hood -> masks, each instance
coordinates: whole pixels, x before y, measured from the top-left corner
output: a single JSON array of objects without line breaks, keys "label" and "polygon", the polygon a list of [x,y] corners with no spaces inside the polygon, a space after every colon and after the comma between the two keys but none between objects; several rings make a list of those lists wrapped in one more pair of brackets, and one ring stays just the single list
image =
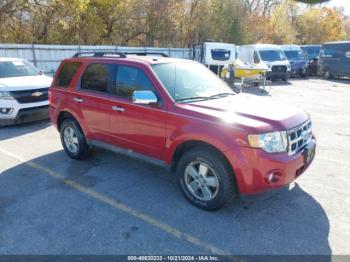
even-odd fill
[{"label": "hood", "polygon": [[279,103],[268,97],[263,98],[248,96],[244,94],[238,94],[238,95],[187,104],[179,104],[178,107],[180,107],[184,110],[190,110],[198,114],[197,117],[203,118],[203,114],[212,121],[216,121],[234,126],[234,127],[241,128],[250,132],[259,133],[287,130],[292,128],[304,122],[309,118],[306,112],[299,108]]},{"label": "hood", "polygon": [[26,76],[18,77],[4,78],[0,78],[0,91],[13,91],[26,90],[35,89],[46,88],[50,87],[52,82],[53,78],[49,77],[45,75],[37,75],[35,76]]}]

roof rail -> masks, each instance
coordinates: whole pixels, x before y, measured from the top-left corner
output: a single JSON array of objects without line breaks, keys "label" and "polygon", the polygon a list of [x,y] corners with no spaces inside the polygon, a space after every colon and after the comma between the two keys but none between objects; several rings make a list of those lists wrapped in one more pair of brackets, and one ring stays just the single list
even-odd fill
[{"label": "roof rail", "polygon": [[124,52],[125,55],[134,55],[141,56],[154,55],[158,55],[164,57],[168,57],[170,56],[165,53],[153,52]]},{"label": "roof rail", "polygon": [[78,52],[72,57],[102,57],[108,55],[117,55],[121,58],[126,58],[126,57],[125,53],[121,52],[107,51],[88,51],[84,52]]}]

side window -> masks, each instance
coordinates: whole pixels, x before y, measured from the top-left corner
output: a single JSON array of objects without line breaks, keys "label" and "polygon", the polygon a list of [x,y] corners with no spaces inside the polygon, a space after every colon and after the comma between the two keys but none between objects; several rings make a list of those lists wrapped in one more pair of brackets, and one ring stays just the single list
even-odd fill
[{"label": "side window", "polygon": [[62,67],[59,73],[55,83],[56,86],[65,88],[68,87],[71,81],[81,64],[82,63],[76,62],[66,62]]},{"label": "side window", "polygon": [[155,93],[155,89],[147,76],[144,71],[135,67],[120,65],[118,65],[116,77],[116,81],[115,90],[113,90],[113,93],[118,96],[128,99],[131,99],[134,91],[139,90],[149,90]]},{"label": "side window", "polygon": [[335,53],[336,53],[334,49],[331,47],[324,47],[321,52],[320,54],[322,57],[331,58],[335,57]]},{"label": "side window", "polygon": [[259,56],[258,55],[256,51],[254,51],[254,56],[253,54],[254,58],[254,62],[255,64],[259,64],[260,62]]},{"label": "side window", "polygon": [[114,65],[110,64],[101,64],[95,63],[97,64],[93,64],[89,65],[85,71],[82,76],[81,83],[81,89],[86,90],[88,90],[100,92],[107,92],[110,85],[112,81],[112,77],[111,77]]}]

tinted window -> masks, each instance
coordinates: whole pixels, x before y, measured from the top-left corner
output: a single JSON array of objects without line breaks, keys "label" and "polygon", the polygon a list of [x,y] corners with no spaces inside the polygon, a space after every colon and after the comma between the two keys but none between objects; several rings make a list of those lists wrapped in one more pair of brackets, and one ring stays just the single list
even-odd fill
[{"label": "tinted window", "polygon": [[40,73],[33,65],[28,62],[24,60],[16,60],[12,61],[8,61],[0,62],[0,78],[8,78],[13,77],[30,76],[39,75]]},{"label": "tinted window", "polygon": [[134,67],[128,66],[119,65],[117,71],[116,82],[115,89],[113,93],[119,96],[124,98],[131,99],[134,91],[139,90],[150,90],[156,92],[152,84],[146,75],[143,70]]},{"label": "tinted window", "polygon": [[101,92],[107,92],[109,87],[111,83],[111,78],[113,67],[113,65],[109,64],[93,64],[88,66],[88,67],[85,71],[82,77],[81,85],[81,89],[96,91]]},{"label": "tinted window", "polygon": [[259,52],[262,60],[265,61],[279,61],[286,60],[286,59],[285,55],[283,51],[279,50],[275,49],[277,50],[260,50]]},{"label": "tinted window", "polygon": [[318,57],[319,56],[320,48],[319,46],[305,46],[307,47],[302,47],[303,50],[306,51],[307,55],[310,60]]},{"label": "tinted window", "polygon": [[286,51],[286,49],[284,52],[288,59],[293,60],[304,60],[305,58],[304,54],[302,50],[290,50]]},{"label": "tinted window", "polygon": [[56,81],[56,86],[63,87],[68,87],[71,81],[79,67],[80,67],[81,63],[75,62],[70,62],[66,63],[62,66],[61,71],[60,71]]},{"label": "tinted window", "polygon": [[335,50],[331,47],[323,47],[325,48],[321,49],[320,54],[320,56],[325,57],[332,58],[336,56],[336,50]]},{"label": "tinted window", "polygon": [[230,50],[220,49],[212,49],[211,51],[212,59],[220,61],[225,61],[229,60],[231,53],[231,51]]}]

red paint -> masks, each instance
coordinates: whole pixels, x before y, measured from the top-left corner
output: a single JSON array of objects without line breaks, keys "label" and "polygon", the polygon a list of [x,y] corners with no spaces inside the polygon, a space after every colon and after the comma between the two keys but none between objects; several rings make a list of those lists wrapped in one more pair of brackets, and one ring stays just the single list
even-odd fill
[{"label": "red paint", "polygon": [[[231,97],[187,104],[181,104],[174,102],[154,73],[151,67],[151,63],[156,63],[168,58],[159,58],[157,62],[149,58],[74,58],[63,61],[56,74],[50,90],[50,115],[52,123],[57,127],[59,114],[64,111],[70,113],[79,123],[87,139],[93,139],[124,148],[161,160],[171,165],[176,148],[186,141],[201,141],[216,147],[225,156],[232,167],[237,182],[239,193],[248,194],[279,187],[289,184],[307,168],[304,164],[302,152],[290,157],[287,153],[269,154],[260,149],[249,148],[247,134],[254,134],[286,130],[294,127],[306,121],[309,117],[303,110],[277,105],[267,98],[261,99],[247,98],[242,95],[238,95]],[[124,64],[138,67],[145,72],[155,87],[162,101],[160,105],[146,106],[133,104],[130,100],[104,94],[97,94],[79,90],[80,77],[88,65],[95,62],[104,63]],[[64,63],[74,61],[82,63],[67,89],[55,86],[57,76]],[[279,173],[277,183],[268,183],[267,178],[268,174],[273,171]],[[111,109],[112,105],[125,108],[125,112],[116,112]],[[84,103],[78,104],[74,102],[75,96],[84,99]]]}]

